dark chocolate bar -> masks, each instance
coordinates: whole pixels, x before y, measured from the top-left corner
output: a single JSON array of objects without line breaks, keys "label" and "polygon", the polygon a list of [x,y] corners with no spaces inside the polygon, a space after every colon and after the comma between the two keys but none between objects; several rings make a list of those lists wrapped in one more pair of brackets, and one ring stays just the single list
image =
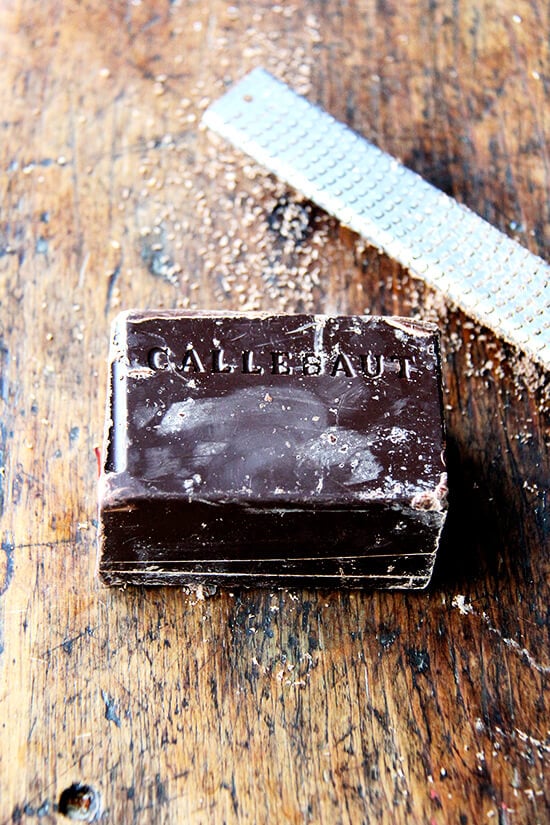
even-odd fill
[{"label": "dark chocolate bar", "polygon": [[335,585],[421,588],[429,582],[445,517],[445,485],[438,335],[435,326],[402,318],[212,313],[167,311],[130,311],[117,316],[113,333],[104,465],[100,480],[99,573],[107,584]]}]

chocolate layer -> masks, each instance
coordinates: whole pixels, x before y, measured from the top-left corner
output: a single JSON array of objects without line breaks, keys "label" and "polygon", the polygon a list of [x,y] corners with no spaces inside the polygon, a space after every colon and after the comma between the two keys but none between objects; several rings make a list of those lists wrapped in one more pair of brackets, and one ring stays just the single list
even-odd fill
[{"label": "chocolate layer", "polygon": [[397,318],[162,312],[132,312],[120,314],[114,325],[105,463],[100,481],[100,575],[108,583],[334,584],[421,588],[429,582],[444,516],[443,442],[438,339],[434,326]]}]

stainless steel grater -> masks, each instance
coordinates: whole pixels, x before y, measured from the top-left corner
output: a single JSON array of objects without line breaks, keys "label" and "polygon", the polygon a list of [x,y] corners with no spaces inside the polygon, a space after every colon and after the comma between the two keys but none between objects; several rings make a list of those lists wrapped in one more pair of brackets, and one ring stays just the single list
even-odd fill
[{"label": "stainless steel grater", "polygon": [[254,159],[408,269],[415,276],[435,287],[465,312],[550,369],[550,267],[545,262],[393,158],[258,67],[204,112],[204,123]]}]

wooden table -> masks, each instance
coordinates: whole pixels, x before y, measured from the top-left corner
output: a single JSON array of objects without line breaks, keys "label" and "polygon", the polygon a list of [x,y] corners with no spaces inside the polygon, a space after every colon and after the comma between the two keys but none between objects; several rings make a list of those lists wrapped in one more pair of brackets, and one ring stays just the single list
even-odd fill
[{"label": "wooden table", "polygon": [[[287,4],[141,0],[107,3],[12,0],[0,10],[2,69],[0,270],[2,297],[1,389],[2,523],[0,561],[0,823],[63,822],[61,794],[77,782],[91,787],[82,808],[99,794],[103,821],[111,823],[453,823],[461,825],[547,823],[550,817],[549,648],[548,376],[350,233],[200,127],[203,108],[254,66],[261,64],[540,255],[548,239],[548,167],[544,131],[548,62],[546,5],[541,1],[361,0]],[[177,589],[105,589],[95,579],[97,449],[101,442],[109,323],[118,310],[133,306],[399,313],[437,320],[443,332],[451,503],[448,527],[432,587],[420,594],[238,590],[201,599]],[[281,217],[298,215],[300,231],[286,231]]]}]

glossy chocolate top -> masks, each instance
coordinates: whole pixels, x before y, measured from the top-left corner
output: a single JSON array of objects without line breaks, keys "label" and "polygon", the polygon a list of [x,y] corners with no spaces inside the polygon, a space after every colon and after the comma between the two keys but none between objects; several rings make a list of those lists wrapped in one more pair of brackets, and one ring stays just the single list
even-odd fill
[{"label": "glossy chocolate top", "polygon": [[156,496],[213,502],[240,501],[269,505],[359,507],[371,499],[409,499],[423,491],[434,491],[442,471],[443,428],[441,406],[438,338],[435,326],[398,318],[289,315],[153,312],[122,313],[116,321],[112,359],[112,417],[105,468],[105,496],[109,501]]}]

